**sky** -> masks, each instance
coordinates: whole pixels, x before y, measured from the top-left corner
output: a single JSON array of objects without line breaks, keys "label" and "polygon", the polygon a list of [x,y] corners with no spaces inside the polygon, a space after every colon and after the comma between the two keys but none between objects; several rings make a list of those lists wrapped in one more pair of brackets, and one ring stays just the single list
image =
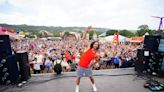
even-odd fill
[{"label": "sky", "polygon": [[66,27],[70,26],[75,27],[73,26],[82,27],[86,27],[90,25],[94,27],[117,29],[137,30],[139,26],[143,24],[147,24],[148,25],[150,29],[158,29],[159,22],[160,20],[156,18],[151,17],[154,16],[159,16],[164,17],[164,0],[0,0],[0,23],[15,24],[22,24],[43,26],[61,26]]}]

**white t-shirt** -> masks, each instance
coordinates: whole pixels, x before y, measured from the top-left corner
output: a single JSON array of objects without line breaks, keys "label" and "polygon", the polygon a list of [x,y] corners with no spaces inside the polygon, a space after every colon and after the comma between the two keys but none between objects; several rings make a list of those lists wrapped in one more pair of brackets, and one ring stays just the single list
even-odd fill
[{"label": "white t-shirt", "polygon": [[42,65],[43,65],[43,57],[44,59],[43,55],[39,54],[41,55],[37,55],[34,57],[36,57],[38,62]]},{"label": "white t-shirt", "polygon": [[40,65],[40,63],[36,61],[33,61],[34,65],[34,70],[41,70]]}]

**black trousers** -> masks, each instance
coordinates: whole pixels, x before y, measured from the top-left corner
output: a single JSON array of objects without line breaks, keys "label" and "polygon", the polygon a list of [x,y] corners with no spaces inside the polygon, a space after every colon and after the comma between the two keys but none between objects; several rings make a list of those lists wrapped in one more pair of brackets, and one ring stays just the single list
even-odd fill
[{"label": "black trousers", "polygon": [[72,64],[72,61],[70,60],[67,61],[68,64]]},{"label": "black trousers", "polygon": [[115,68],[119,68],[119,64],[114,64]]},{"label": "black trousers", "polygon": [[34,74],[40,74],[40,70],[34,70]]}]

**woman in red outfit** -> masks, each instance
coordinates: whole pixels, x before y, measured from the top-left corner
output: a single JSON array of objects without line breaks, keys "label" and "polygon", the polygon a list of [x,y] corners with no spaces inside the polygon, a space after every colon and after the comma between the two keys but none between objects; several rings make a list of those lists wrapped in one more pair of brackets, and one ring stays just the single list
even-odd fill
[{"label": "woman in red outfit", "polygon": [[[92,42],[89,47],[88,43],[88,39],[86,39],[86,37],[87,33],[91,31],[91,26],[89,26],[85,31],[83,35],[83,42],[85,47],[85,51],[83,51],[83,54],[81,56],[79,63],[78,62],[77,74],[76,87],[75,92],[79,92],[79,86],[81,77],[86,76],[84,77],[89,77],[92,83],[93,90],[94,92],[98,90],[97,89],[95,85],[95,81],[92,75],[92,68],[98,61],[98,52],[97,54],[99,47],[99,42],[97,41]],[[96,62],[92,62],[95,58]]]}]

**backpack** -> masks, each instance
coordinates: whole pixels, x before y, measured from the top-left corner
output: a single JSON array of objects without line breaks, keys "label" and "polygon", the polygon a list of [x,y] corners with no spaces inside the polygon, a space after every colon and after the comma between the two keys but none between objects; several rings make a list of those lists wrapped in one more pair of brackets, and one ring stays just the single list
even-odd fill
[{"label": "backpack", "polygon": [[62,70],[62,66],[61,63],[63,61],[60,61],[60,64],[59,62],[58,64],[56,60],[56,64],[54,67],[54,72],[58,73],[56,74],[61,74]]}]

